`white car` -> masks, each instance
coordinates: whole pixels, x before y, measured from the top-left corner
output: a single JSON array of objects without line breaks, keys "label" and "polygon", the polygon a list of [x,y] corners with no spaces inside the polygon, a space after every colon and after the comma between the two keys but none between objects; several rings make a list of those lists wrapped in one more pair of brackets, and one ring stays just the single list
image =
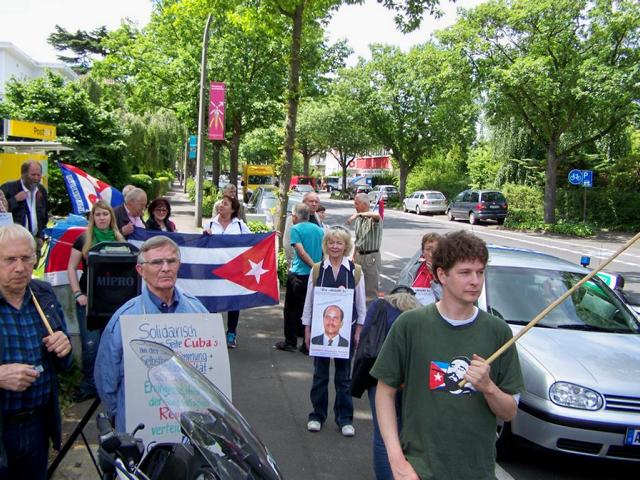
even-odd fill
[{"label": "white car", "polygon": [[403,200],[403,208],[405,212],[414,212],[419,215],[423,213],[437,213],[444,214],[447,209],[447,203],[446,198],[440,191],[417,191]]}]

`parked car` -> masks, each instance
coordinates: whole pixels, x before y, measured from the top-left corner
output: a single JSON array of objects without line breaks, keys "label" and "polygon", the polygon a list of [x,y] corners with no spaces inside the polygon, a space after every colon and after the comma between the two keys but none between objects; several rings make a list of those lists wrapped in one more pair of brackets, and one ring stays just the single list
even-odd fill
[{"label": "parked car", "polygon": [[341,190],[342,183],[341,181],[341,177],[327,177],[326,180],[326,191],[330,192],[336,190]]},{"label": "parked car", "polygon": [[315,191],[313,187],[311,185],[303,184],[296,184],[291,187],[291,191],[299,193],[304,194]]},{"label": "parked car", "polygon": [[[276,191],[268,188],[258,187],[252,194],[249,202],[245,204],[245,209],[246,213],[257,214],[263,214],[267,216],[267,224],[273,225],[273,217],[277,204]],[[290,192],[287,208],[288,213],[291,213],[293,206],[302,201],[302,196],[298,193]]]},{"label": "parked car", "polygon": [[368,192],[370,202],[375,202],[380,193],[382,196],[382,198],[386,203],[392,200],[399,200],[399,193],[396,187],[392,185],[376,185],[372,190]]},{"label": "parked car", "polygon": [[471,225],[476,225],[479,221],[490,220],[495,220],[499,225],[503,224],[508,212],[508,205],[505,197],[501,192],[493,190],[465,190],[457,195],[450,204],[447,211],[449,220],[453,221],[456,219],[468,219]]},{"label": "parked car", "polygon": [[446,197],[440,191],[417,191],[403,200],[403,210],[406,212],[414,212],[419,215],[423,213],[437,213],[444,214],[447,209]]},{"label": "parked car", "polygon": [[350,187],[348,191],[349,199],[354,199],[357,194],[362,193],[369,194],[372,189],[369,186],[365,185],[356,185],[351,187]]}]

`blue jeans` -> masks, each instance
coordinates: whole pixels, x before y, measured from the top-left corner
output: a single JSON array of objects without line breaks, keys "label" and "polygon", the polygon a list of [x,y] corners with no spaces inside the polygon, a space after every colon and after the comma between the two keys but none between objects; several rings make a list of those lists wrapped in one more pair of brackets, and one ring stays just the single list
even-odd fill
[{"label": "blue jeans", "polygon": [[86,308],[76,303],[76,316],[78,321],[81,341],[82,379],[79,388],[79,394],[96,394],[96,389],[94,379],[94,366],[100,340],[100,330],[90,330],[87,328],[86,313]]},{"label": "blue jeans", "polygon": [[[392,472],[389,463],[385,445],[380,432],[376,414],[375,402],[376,386],[368,388],[368,396],[372,412],[374,432],[373,433],[373,453],[374,471],[376,480],[393,480]],[[398,432],[401,430],[401,394],[399,391],[396,395],[395,405],[397,418]]]},{"label": "blue jeans", "polygon": [[26,479],[41,480],[47,480],[48,453],[49,441],[46,431],[46,420],[44,414],[39,414],[19,424],[3,424],[2,438],[8,459],[8,466],[0,469],[0,480]]},{"label": "blue jeans", "polygon": [[[353,400],[350,392],[351,382],[350,376],[351,358],[347,359],[334,359],[335,372],[334,377],[335,395],[334,410],[335,422],[339,427],[352,424],[353,420]],[[323,424],[327,418],[328,400],[328,387],[330,366],[331,358],[323,357],[314,357],[314,374],[310,397],[313,408],[313,412],[309,414],[309,420],[316,420]]]}]

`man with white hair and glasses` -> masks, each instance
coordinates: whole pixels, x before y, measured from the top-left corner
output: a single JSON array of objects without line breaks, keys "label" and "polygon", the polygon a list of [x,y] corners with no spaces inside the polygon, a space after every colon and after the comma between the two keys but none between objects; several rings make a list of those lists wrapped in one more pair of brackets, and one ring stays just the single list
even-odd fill
[{"label": "man with white hair and glasses", "polygon": [[178,245],[166,236],[158,235],[146,240],[141,246],[136,267],[138,273],[144,281],[142,293],[127,302],[114,313],[102,335],[95,364],[94,374],[96,387],[100,398],[111,417],[115,417],[115,426],[117,431],[125,432],[125,398],[123,350],[120,322],[120,316],[128,315],[174,313],[209,313],[196,297],[176,287],[177,275],[180,265],[180,253]]}]

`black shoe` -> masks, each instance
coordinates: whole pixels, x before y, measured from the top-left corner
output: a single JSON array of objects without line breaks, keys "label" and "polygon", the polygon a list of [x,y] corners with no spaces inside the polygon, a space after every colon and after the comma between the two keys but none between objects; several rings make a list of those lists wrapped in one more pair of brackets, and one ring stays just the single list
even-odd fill
[{"label": "black shoe", "polygon": [[291,352],[295,352],[296,350],[296,346],[287,343],[283,341],[279,342],[277,342],[273,347],[279,350]]},{"label": "black shoe", "polygon": [[300,352],[301,353],[305,355],[309,355],[309,351],[305,343],[302,343],[298,349]]}]

